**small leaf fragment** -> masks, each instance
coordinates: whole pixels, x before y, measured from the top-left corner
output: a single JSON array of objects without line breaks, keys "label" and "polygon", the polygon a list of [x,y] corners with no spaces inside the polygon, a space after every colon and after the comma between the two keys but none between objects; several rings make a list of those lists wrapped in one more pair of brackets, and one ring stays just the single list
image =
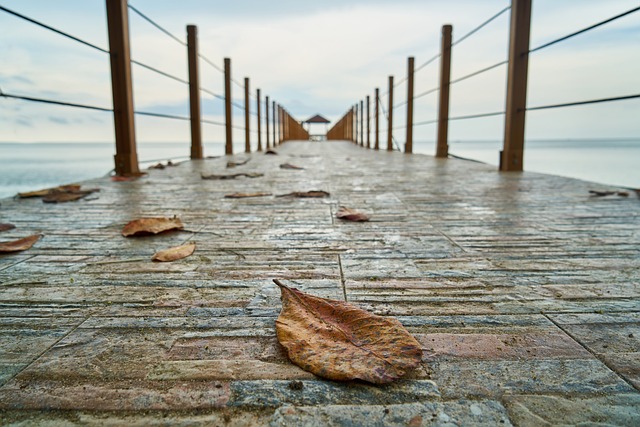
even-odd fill
[{"label": "small leaf fragment", "polygon": [[361,212],[342,206],[340,206],[338,211],[336,214],[336,218],[344,220],[352,221],[357,222],[362,222],[369,221],[369,216]]},{"label": "small leaf fragment", "polygon": [[179,230],[184,228],[184,226],[180,219],[176,217],[171,218],[161,217],[151,217],[149,218],[141,218],[131,221],[125,225],[122,231],[122,235],[126,237],[143,235],[156,234],[172,230]]},{"label": "small leaf fragment", "polygon": [[301,192],[294,192],[275,196],[278,197],[287,197],[308,198],[320,198],[329,197],[330,195],[329,193],[324,191],[318,190],[311,190],[313,191]]},{"label": "small leaf fragment", "polygon": [[280,167],[281,169],[298,170],[302,170],[305,168],[288,163],[283,163],[285,164],[281,164]]},{"label": "small leaf fragment", "polygon": [[272,193],[262,192],[247,193],[235,192],[237,193],[233,193],[225,195],[224,198],[236,199],[243,198],[263,197],[272,195]]},{"label": "small leaf fragment", "polygon": [[99,189],[92,189],[84,190],[76,189],[78,190],[59,191],[55,191],[51,192],[43,197],[42,201],[46,203],[62,203],[66,202],[75,201],[85,197],[90,194],[99,191]]},{"label": "small leaf fragment", "polygon": [[76,191],[81,189],[81,185],[77,184],[70,184],[68,185],[64,185],[35,191],[22,193],[18,193],[18,197],[21,198],[44,197],[53,192]]},{"label": "small leaf fragment", "polygon": [[237,162],[232,161],[228,161],[226,167],[228,168],[232,168],[234,167],[243,165],[249,162],[250,160],[250,158],[249,158],[242,161],[235,161]]},{"label": "small leaf fragment", "polygon": [[269,150],[265,151],[265,154],[268,155],[278,155],[278,153],[276,151],[272,150]]},{"label": "small leaf fragment", "polygon": [[215,174],[207,175],[202,174],[200,178],[207,180],[224,180],[235,179],[244,176],[248,178],[255,178],[265,176],[261,173],[237,173],[235,174],[223,175],[219,175]]},{"label": "small leaf fragment", "polygon": [[196,242],[191,242],[184,245],[174,247],[159,251],[154,254],[152,258],[153,261],[165,262],[169,262],[185,258],[193,254],[195,250],[196,246]]},{"label": "small leaf fragment", "polygon": [[15,226],[14,224],[6,223],[0,223],[0,232],[1,232],[13,229],[15,228]]},{"label": "small leaf fragment", "polygon": [[403,376],[408,370],[415,368],[420,364],[422,357],[421,345],[402,325],[397,319],[375,315],[343,301],[320,298],[286,286],[277,280],[273,280],[281,289],[282,310],[276,322],[276,331],[278,340],[287,351],[289,359],[295,364],[316,375],[333,380],[346,380],[359,379],[378,384],[388,383]]},{"label": "small leaf fragment", "polygon": [[20,239],[12,241],[0,243],[0,253],[6,253],[22,251],[26,250],[30,248],[40,239],[41,235],[37,234],[38,235],[33,235]]}]

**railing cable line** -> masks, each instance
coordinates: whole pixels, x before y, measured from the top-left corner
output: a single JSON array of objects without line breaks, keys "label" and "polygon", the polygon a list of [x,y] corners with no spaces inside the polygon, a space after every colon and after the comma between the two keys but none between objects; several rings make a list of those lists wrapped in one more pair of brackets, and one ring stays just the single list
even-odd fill
[{"label": "railing cable line", "polygon": [[414,69],[414,73],[419,71],[428,65],[440,58],[441,54],[442,53],[438,53],[438,54],[428,60],[419,66]]},{"label": "railing cable line", "polygon": [[70,39],[87,46],[99,51],[109,54],[109,50],[100,47],[96,45],[74,36],[33,19],[0,5],[0,10],[17,17],[36,25]]},{"label": "railing cable line", "polygon": [[183,46],[187,47],[187,43],[184,42],[179,38],[170,32],[140,11],[132,5],[128,3],[128,8],[135,12],[138,15],[149,23],[168,36]]},{"label": "railing cable line", "polygon": [[605,20],[592,25],[575,32],[567,35],[546,43],[535,48],[529,50],[529,54],[550,46],[573,37],[591,30],[636,12],[640,11],[640,6],[634,8],[622,13]]},{"label": "railing cable line", "polygon": [[223,100],[225,99],[223,95],[216,94],[216,93],[205,88],[201,87],[200,86],[200,91],[201,91],[210,95],[218,99]]},{"label": "railing cable line", "polygon": [[75,103],[33,97],[18,95],[11,94],[3,92],[0,88],[0,97],[27,101],[41,103],[73,107],[94,110],[108,112],[113,112],[113,108],[108,108]]},{"label": "railing cable line", "polygon": [[475,28],[463,36],[459,39],[452,42],[451,45],[452,47],[460,43],[469,37],[474,34],[500,16],[507,11],[511,9],[511,6],[508,6],[503,9]]},{"label": "railing cable line", "polygon": [[[393,143],[398,151],[402,151],[399,146],[392,131],[391,135]],[[383,104],[381,103],[383,102],[379,102],[379,105],[388,123],[388,116]],[[388,127],[386,130],[388,131]]]},{"label": "railing cable line", "polygon": [[432,93],[437,92],[440,90],[440,86],[436,87],[421,93],[414,96],[414,100],[422,97]]},{"label": "railing cable line", "polygon": [[224,74],[224,69],[216,64],[205,56],[199,53],[198,52],[198,57],[204,61],[206,63],[218,71]]},{"label": "railing cable line", "polygon": [[460,77],[456,79],[451,79],[449,83],[450,84],[452,84],[457,83],[470,78],[499,67],[508,64],[508,60],[504,60],[492,65],[476,71],[464,76]]},{"label": "railing cable line", "polygon": [[189,81],[186,80],[163,71],[136,60],[132,59],[131,58],[131,63],[142,67],[158,74],[174,80],[184,84],[189,85]]},{"label": "railing cable line", "polygon": [[583,101],[579,101],[567,103],[546,105],[542,106],[527,107],[525,111],[531,111],[547,109],[566,107],[592,104],[608,102],[620,101],[640,98],[640,94],[633,94],[633,95],[596,99]]}]

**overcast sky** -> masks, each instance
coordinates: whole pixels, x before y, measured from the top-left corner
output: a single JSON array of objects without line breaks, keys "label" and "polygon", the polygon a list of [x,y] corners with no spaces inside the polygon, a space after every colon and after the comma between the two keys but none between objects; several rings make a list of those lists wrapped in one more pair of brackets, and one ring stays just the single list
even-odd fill
[{"label": "overcast sky", "polygon": [[[335,121],[354,103],[373,93],[376,86],[386,93],[388,75],[394,75],[397,81],[405,77],[407,56],[415,56],[417,66],[439,53],[441,25],[452,24],[454,41],[510,4],[505,0],[323,0],[244,0],[226,1],[204,0],[130,0],[130,4],[185,41],[187,23],[199,26],[200,53],[222,67],[224,57],[231,57],[233,77],[240,82],[249,76],[252,94],[258,86],[300,120],[319,113]],[[536,106],[640,93],[640,12],[530,55],[528,106]],[[111,107],[110,76],[108,56],[0,11],[0,87],[7,93]],[[108,113],[0,99],[0,141],[113,141],[112,116]],[[581,138],[638,137],[640,133],[640,100],[627,101],[528,113],[527,138]],[[640,5],[636,0],[533,0],[531,43],[532,48]],[[108,49],[104,0],[0,0],[0,5]],[[509,12],[453,48],[452,79],[507,59]],[[185,48],[130,11],[132,58],[185,79],[187,75]],[[506,66],[451,86],[451,117],[504,110]],[[187,86],[133,65],[135,107],[139,110],[188,116]],[[189,137],[188,122],[136,116],[137,133],[139,141],[186,141]],[[452,121],[450,139],[502,139],[503,117]],[[209,91],[223,94],[222,73],[201,61],[201,85]],[[436,118],[436,93],[416,100],[415,121],[427,121]],[[437,86],[437,61],[416,73],[416,94]],[[222,102],[203,94],[203,112],[206,119],[222,121]],[[434,140],[434,125],[418,126],[413,134],[417,140]],[[204,125],[206,141],[223,141],[223,128]],[[395,103],[406,100],[406,84],[396,86]],[[404,106],[394,112],[397,125],[405,123]],[[242,104],[243,92],[234,84],[234,98]],[[236,109],[235,124],[243,126],[241,111]],[[403,141],[405,131],[398,129],[395,137]]]}]

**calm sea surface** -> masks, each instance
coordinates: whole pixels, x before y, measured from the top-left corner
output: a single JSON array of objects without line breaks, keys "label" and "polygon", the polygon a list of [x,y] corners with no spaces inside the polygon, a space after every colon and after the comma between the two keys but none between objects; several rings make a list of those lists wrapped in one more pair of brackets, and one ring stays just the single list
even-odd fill
[{"label": "calm sea surface", "polygon": [[[0,143],[0,198],[13,196],[18,192],[34,190],[106,175],[113,169],[114,144],[110,143]],[[577,178],[607,185],[640,188],[640,139],[634,140],[617,140],[527,141],[525,149],[525,170],[535,171]],[[142,168],[151,165],[150,161],[187,159],[189,152],[189,143],[141,143],[138,147],[138,154]],[[497,165],[501,143],[496,141],[451,142],[450,153],[459,156]],[[433,142],[415,142],[414,152],[432,155],[436,150]],[[205,145],[205,155],[223,155],[223,143],[210,143]],[[242,148],[238,146],[234,148],[238,153]]]}]

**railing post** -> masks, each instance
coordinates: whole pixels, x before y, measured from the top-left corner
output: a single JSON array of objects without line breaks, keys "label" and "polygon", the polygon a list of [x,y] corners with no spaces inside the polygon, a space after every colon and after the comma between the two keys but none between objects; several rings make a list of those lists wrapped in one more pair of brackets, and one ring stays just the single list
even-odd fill
[{"label": "railing post", "polygon": [[189,85],[190,107],[191,150],[191,159],[203,159],[201,123],[201,106],[198,59],[197,28],[195,25],[187,25],[187,32],[188,65]]},{"label": "railing post", "polygon": [[448,158],[448,135],[449,109],[450,77],[451,48],[452,38],[452,25],[444,25],[442,28],[441,51],[440,76],[439,99],[437,137],[436,158]]},{"label": "railing post", "polygon": [[393,103],[394,77],[389,75],[389,82],[388,105],[388,119],[387,142],[387,151],[393,151]]},{"label": "railing post", "polygon": [[257,125],[257,131],[258,135],[257,142],[257,151],[261,152],[262,150],[262,145],[261,122],[261,92],[259,88],[256,91],[256,95]]},{"label": "railing post", "polygon": [[128,14],[127,0],[107,0],[106,5],[107,13],[112,83],[112,89],[116,151],[114,158],[116,176],[135,175],[140,173],[137,156],[135,130],[130,53]]},{"label": "railing post", "polygon": [[245,76],[244,81],[244,85],[245,91],[244,95],[245,99],[245,153],[251,153],[250,136],[250,108],[249,85],[249,78]]},{"label": "railing post", "polygon": [[526,100],[529,44],[531,12],[531,0],[512,0],[511,9],[510,39],[509,50],[509,59],[507,75],[507,85],[505,119],[504,145],[500,160],[500,171],[523,171],[523,157],[526,110]]},{"label": "railing post", "polygon": [[413,153],[413,104],[414,82],[414,57],[409,57],[407,65],[407,101],[406,124],[406,130],[405,153]]},{"label": "railing post", "polygon": [[229,155],[233,153],[232,128],[232,106],[231,101],[232,97],[231,90],[231,62],[230,58],[224,58],[224,79],[225,89],[224,87],[225,95],[225,127],[226,135],[225,154]]},{"label": "railing post", "polygon": [[363,148],[364,146],[364,130],[363,132],[364,126],[364,105],[363,107],[364,101],[360,99],[360,144]]},{"label": "railing post", "polygon": [[271,148],[270,143],[270,116],[269,112],[270,106],[270,101],[269,96],[265,96],[265,111],[266,133],[266,149],[268,150]]},{"label": "railing post", "polygon": [[272,100],[272,121],[273,119],[272,126],[272,144],[274,148],[275,148],[277,144],[276,135],[276,102]]},{"label": "railing post", "polygon": [[379,105],[380,103],[379,88],[375,88],[375,143],[374,148],[375,150],[379,150]]},{"label": "railing post", "polygon": [[360,144],[359,143],[358,139],[359,133],[358,126],[359,122],[358,111],[358,105],[357,103],[351,108],[353,108],[354,114],[354,136],[353,140],[356,145]]},{"label": "railing post", "polygon": [[371,148],[370,139],[370,97],[368,94],[366,97],[366,102],[367,130],[366,146],[369,150]]}]

